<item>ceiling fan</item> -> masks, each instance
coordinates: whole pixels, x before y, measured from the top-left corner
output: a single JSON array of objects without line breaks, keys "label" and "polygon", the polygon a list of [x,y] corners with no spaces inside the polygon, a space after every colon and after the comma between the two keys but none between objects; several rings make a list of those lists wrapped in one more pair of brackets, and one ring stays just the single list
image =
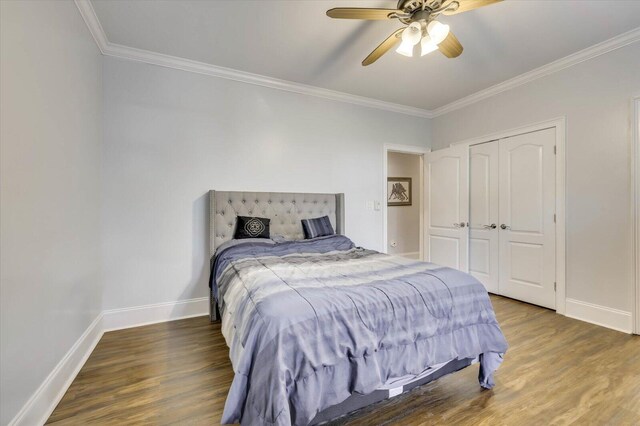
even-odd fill
[{"label": "ceiling fan", "polygon": [[397,19],[406,26],[395,31],[363,60],[362,65],[366,66],[372,64],[400,41],[400,45],[395,51],[406,56],[413,56],[414,47],[420,42],[422,56],[439,49],[444,55],[450,58],[458,57],[463,52],[463,47],[447,25],[436,20],[439,15],[453,15],[502,1],[503,0],[399,0],[397,9],[357,8],[334,8],[326,11],[328,17],[342,19],[352,19],[375,20]]}]

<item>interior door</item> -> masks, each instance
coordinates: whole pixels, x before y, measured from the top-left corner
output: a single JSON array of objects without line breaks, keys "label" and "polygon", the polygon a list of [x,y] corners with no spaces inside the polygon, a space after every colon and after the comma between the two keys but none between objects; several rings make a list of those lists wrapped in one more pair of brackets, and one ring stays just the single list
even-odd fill
[{"label": "interior door", "polygon": [[433,263],[458,269],[466,272],[468,268],[468,234],[467,229],[469,200],[468,177],[469,151],[467,146],[456,146],[428,153],[425,160],[426,218],[425,259]]},{"label": "interior door", "polygon": [[499,154],[499,143],[498,140],[471,146],[469,152],[470,173],[469,184],[470,201],[469,230],[469,273],[478,279],[490,293],[499,293]]},{"label": "interior door", "polygon": [[554,156],[555,130],[553,128],[507,138],[499,141],[500,173],[499,196],[500,216],[500,293],[506,296],[549,308],[555,309],[555,160]]}]

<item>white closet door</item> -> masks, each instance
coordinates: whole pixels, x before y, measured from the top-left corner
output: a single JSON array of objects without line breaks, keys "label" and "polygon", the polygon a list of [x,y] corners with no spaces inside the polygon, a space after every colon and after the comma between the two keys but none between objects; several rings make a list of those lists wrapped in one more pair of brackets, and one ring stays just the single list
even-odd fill
[{"label": "white closet door", "polygon": [[469,273],[483,283],[488,292],[499,293],[499,153],[499,141],[493,141],[487,143],[471,146],[469,154],[470,170],[469,188],[470,196],[469,239]]},{"label": "white closet door", "polygon": [[469,202],[468,169],[469,150],[467,146],[456,146],[432,152],[426,155],[425,168],[425,183],[427,203],[426,218],[425,259],[433,263],[458,269],[466,272],[468,268],[468,237],[467,228]]},{"label": "white closet door", "polygon": [[555,222],[555,161],[554,157],[555,129],[547,129],[500,140],[500,202],[500,293],[506,296],[549,308],[555,309]]}]

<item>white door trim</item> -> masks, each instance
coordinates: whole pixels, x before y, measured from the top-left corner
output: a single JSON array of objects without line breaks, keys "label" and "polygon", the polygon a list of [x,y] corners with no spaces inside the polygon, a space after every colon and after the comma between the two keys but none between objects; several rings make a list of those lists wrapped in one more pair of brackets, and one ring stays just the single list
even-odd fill
[{"label": "white door trim", "polygon": [[634,270],[634,310],[632,308],[634,333],[640,335],[640,93],[633,98],[631,106],[632,120],[632,170],[631,203],[634,232],[633,233],[634,237],[632,255],[632,263]]},{"label": "white door trim", "polygon": [[555,127],[556,135],[556,281],[557,285],[556,292],[556,312],[564,315],[566,311],[566,188],[566,117],[560,117],[554,119],[531,124],[457,142],[451,144],[450,146],[464,144],[469,146],[517,135]]},{"label": "white door trim", "polygon": [[431,149],[417,146],[396,144],[384,144],[383,149],[383,175],[381,205],[383,216],[383,245],[382,252],[387,254],[388,248],[388,233],[387,190],[388,158],[388,152],[420,155],[420,175],[419,184],[417,190],[421,197],[420,210],[419,237],[419,260],[424,260],[424,251],[423,247],[424,241],[424,212],[425,207],[424,184],[424,155],[432,151]]}]

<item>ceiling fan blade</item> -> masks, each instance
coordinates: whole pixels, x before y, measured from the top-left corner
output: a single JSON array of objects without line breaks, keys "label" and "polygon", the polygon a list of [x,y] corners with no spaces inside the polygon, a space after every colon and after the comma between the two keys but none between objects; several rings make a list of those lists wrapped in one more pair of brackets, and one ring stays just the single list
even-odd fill
[{"label": "ceiling fan blade", "polygon": [[453,11],[444,11],[443,14],[446,15],[453,15],[461,13],[479,8],[485,6],[490,5],[494,3],[500,2],[503,0],[454,0],[459,3],[459,7]]},{"label": "ceiling fan blade", "polygon": [[328,17],[342,19],[353,19],[376,20],[384,20],[389,19],[389,15],[393,13],[402,13],[401,11],[393,9],[358,8],[333,8],[326,12]]},{"label": "ceiling fan blade", "polygon": [[367,56],[362,62],[362,66],[367,66],[375,62],[396,44],[400,41],[399,36],[404,30],[404,27],[397,30],[393,33],[386,39]]},{"label": "ceiling fan blade", "polygon": [[455,58],[459,56],[463,51],[463,47],[455,35],[450,31],[448,35],[438,46],[439,50],[446,56],[449,58]]}]

